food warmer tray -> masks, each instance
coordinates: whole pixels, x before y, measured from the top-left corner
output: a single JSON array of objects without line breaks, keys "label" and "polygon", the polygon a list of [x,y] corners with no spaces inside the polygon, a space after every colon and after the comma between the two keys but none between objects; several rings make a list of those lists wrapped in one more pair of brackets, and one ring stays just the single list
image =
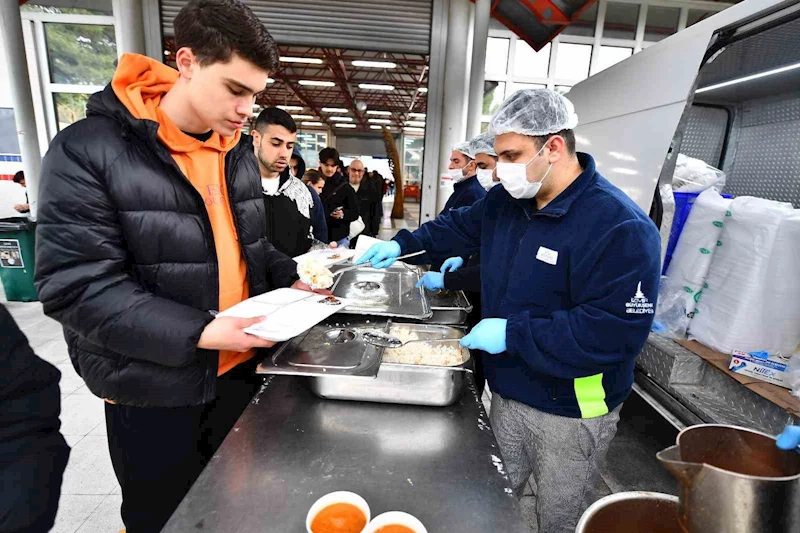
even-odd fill
[{"label": "food warmer tray", "polygon": [[[467,367],[470,357],[469,349],[462,347],[463,362],[459,365],[451,367],[388,363],[381,363],[375,378],[354,380],[343,376],[327,375],[310,378],[310,386],[313,393],[320,397],[330,399],[431,406],[449,406],[459,399],[467,385]],[[416,333],[422,339],[462,338],[464,334],[463,330],[446,326],[422,324],[399,324]]]},{"label": "food warmer tray", "polygon": [[433,314],[431,318],[425,321],[432,324],[459,325],[465,325],[469,314],[474,308],[463,291],[450,291],[445,289],[436,291],[428,291],[427,295],[430,307]]},{"label": "food warmer tray", "polygon": [[[423,287],[416,287],[421,275],[419,268],[400,263],[396,263],[387,269],[375,269],[366,267],[346,272],[337,278],[332,290],[335,296],[348,299],[352,302],[340,313],[375,316],[381,316],[417,320],[429,319],[433,315]],[[343,267],[338,265],[331,268],[334,272]]]}]

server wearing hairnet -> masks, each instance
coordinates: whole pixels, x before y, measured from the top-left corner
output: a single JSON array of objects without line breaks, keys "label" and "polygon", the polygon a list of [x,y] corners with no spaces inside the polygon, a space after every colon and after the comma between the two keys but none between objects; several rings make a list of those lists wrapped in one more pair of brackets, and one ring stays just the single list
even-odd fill
[{"label": "server wearing hairnet", "polygon": [[572,104],[563,96],[547,89],[532,89],[515,92],[493,116],[489,130],[496,134],[494,148],[499,157],[495,173],[502,185],[468,208],[449,211],[413,232],[401,231],[392,241],[377,244],[360,259],[380,268],[391,265],[398,255],[424,249],[454,257],[481,251],[482,320],[462,341],[463,346],[484,351],[483,365],[492,392],[491,422],[513,486],[520,495],[530,474],[534,489],[539,532],[572,533],[583,511],[599,496],[600,466],[616,430],[621,405],[631,392],[635,359],[647,339],[655,308],[660,266],[659,230],[634,202],[597,172],[591,155],[576,152],[573,130],[578,122]]},{"label": "server wearing hairnet", "polygon": [[476,178],[476,169],[475,156],[470,147],[470,142],[463,142],[456,145],[451,152],[449,169],[449,173],[454,182],[454,191],[446,203],[442,212],[446,213],[454,209],[471,205],[476,201],[484,197],[486,193]]}]

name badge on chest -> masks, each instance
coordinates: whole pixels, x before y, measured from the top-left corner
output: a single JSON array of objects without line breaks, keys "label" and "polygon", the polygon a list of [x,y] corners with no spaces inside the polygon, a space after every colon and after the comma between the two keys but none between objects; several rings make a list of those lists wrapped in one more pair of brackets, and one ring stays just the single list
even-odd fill
[{"label": "name badge on chest", "polygon": [[536,255],[536,259],[551,265],[556,265],[558,258],[558,252],[542,246],[540,246]]}]

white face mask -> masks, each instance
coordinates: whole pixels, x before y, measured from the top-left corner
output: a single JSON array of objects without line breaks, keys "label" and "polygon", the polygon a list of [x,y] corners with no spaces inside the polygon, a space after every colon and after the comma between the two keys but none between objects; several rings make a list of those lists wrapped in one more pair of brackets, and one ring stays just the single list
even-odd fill
[{"label": "white face mask", "polygon": [[505,189],[511,196],[517,199],[530,199],[535,197],[541,188],[542,183],[549,173],[552,167],[552,162],[542,179],[537,182],[528,182],[526,174],[526,169],[541,153],[545,147],[544,145],[535,156],[526,164],[518,163],[510,163],[498,162],[496,168],[497,177],[499,178]]},{"label": "white face mask", "polygon": [[477,178],[480,184],[488,191],[494,186],[499,184],[499,182],[493,181],[494,170],[488,169],[477,169]]},{"label": "white face mask", "polygon": [[463,173],[463,169],[450,169],[449,168],[448,173],[455,183],[458,183],[462,181],[467,178],[465,177]]}]

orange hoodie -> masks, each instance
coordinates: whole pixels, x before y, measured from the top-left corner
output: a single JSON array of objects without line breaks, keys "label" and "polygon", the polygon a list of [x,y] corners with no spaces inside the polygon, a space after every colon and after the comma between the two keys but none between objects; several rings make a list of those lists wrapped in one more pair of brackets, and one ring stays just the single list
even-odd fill
[{"label": "orange hoodie", "polygon": [[[207,141],[202,142],[181,131],[159,107],[161,99],[173,86],[179,75],[177,71],[148,57],[132,54],[122,54],[111,85],[116,95],[136,119],[150,119],[159,123],[158,138],[167,147],[178,166],[201,195],[205,203],[213,232],[219,268],[219,310],[222,311],[248,298],[249,289],[246,278],[246,264],[240,248],[229,201],[225,177],[224,157],[240,140],[240,131],[232,137],[222,137],[215,131]],[[237,365],[253,357],[256,353],[252,350],[244,353],[220,351],[218,376],[223,374]]]}]

